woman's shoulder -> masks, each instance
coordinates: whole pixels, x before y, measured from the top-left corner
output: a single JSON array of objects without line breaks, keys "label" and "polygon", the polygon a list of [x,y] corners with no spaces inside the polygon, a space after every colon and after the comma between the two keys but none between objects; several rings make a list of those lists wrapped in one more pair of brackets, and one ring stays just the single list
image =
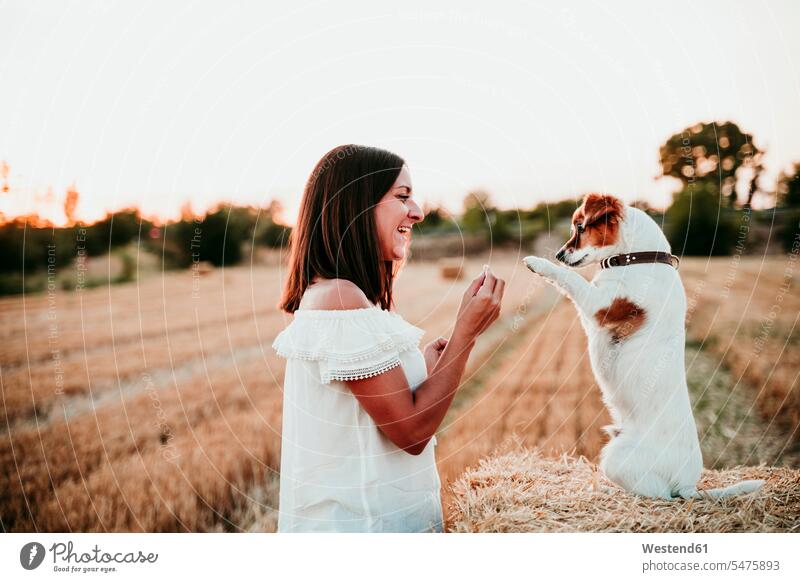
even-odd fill
[{"label": "woman's shoulder", "polygon": [[279,355],[289,358],[293,357],[306,360],[326,360],[355,361],[382,354],[389,356],[391,351],[403,351],[417,347],[425,331],[405,321],[399,314],[381,309],[378,305],[371,304],[367,301],[365,306],[356,306],[344,300],[318,304],[328,306],[324,308],[311,308],[303,304],[302,308],[295,311],[293,319],[278,335],[273,342],[273,347]]},{"label": "woman's shoulder", "polygon": [[345,279],[322,279],[307,288],[300,303],[299,310],[349,310],[373,307],[363,291],[354,283]]}]

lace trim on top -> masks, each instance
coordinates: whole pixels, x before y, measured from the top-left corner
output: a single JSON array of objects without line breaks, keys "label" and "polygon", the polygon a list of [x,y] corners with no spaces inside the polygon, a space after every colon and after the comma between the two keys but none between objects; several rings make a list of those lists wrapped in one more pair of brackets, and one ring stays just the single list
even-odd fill
[{"label": "lace trim on top", "polygon": [[321,375],[322,382],[326,384],[332,381],[343,381],[363,379],[379,375],[400,365],[401,361],[397,358],[393,358],[392,360],[384,363],[364,367],[354,370],[331,370]]},{"label": "lace trim on top", "polygon": [[294,321],[276,337],[273,347],[280,356],[318,362],[321,381],[326,384],[333,380],[350,380],[367,378],[378,375],[400,365],[399,353],[416,348],[425,332],[407,322],[398,314],[375,307],[350,310],[296,310]]}]

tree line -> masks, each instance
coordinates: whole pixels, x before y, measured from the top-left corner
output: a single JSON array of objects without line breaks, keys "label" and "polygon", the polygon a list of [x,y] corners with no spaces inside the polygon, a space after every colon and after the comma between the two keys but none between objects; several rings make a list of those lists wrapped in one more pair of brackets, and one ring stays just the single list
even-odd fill
[{"label": "tree line", "polygon": [[247,243],[268,247],[280,247],[286,243],[290,229],[276,221],[280,206],[274,202],[265,208],[221,205],[197,217],[185,212],[181,219],[161,225],[142,217],[138,209],[133,208],[107,214],[103,219],[91,224],[76,222],[63,228],[41,223],[36,217],[20,217],[0,225],[0,273],[34,273],[54,264],[60,267],[71,265],[78,257],[92,257],[108,254],[136,242],[142,250],[162,257],[164,268],[185,268],[198,261],[206,261],[218,266],[236,264],[242,259],[242,246]]},{"label": "tree line", "polygon": [[[680,255],[699,256],[728,255],[755,242],[755,226],[760,222],[787,252],[797,245],[800,220],[800,162],[795,162],[789,170],[780,172],[773,188],[766,188],[762,182],[764,151],[755,145],[753,135],[743,131],[732,121],[695,124],[669,137],[659,149],[661,173],[657,178],[675,178],[679,185],[668,208],[663,212],[654,210],[645,202],[633,203],[655,218],[663,227],[674,251]],[[465,198],[460,225],[466,233],[484,233],[494,245],[506,242],[524,243],[546,228],[572,216],[578,199],[551,204],[542,204],[531,210],[502,210],[497,208],[486,191],[474,191]],[[753,211],[753,200],[758,193],[763,197],[768,210]]]},{"label": "tree line", "polygon": [[[654,211],[644,203],[636,203],[660,220],[676,254],[709,256],[731,254],[749,234],[751,221],[767,219],[788,252],[800,235],[800,161],[780,174],[773,189],[765,188],[762,182],[764,151],[756,146],[753,136],[730,122],[697,123],[669,137],[658,151],[662,178],[676,178],[679,187],[665,213]],[[291,228],[280,223],[281,205],[275,201],[263,208],[222,204],[198,216],[186,205],[180,219],[159,225],[141,216],[135,207],[112,213],[96,223],[86,224],[74,219],[79,196],[76,188],[68,189],[63,208],[70,225],[56,228],[33,217],[22,217],[0,224],[0,275],[38,272],[52,265],[68,266],[77,258],[103,255],[135,243],[142,249],[160,257],[163,268],[185,268],[201,260],[217,266],[238,264],[242,259],[244,245],[278,248],[287,244]],[[554,203],[541,203],[531,209],[500,209],[494,204],[488,191],[469,192],[464,201],[462,214],[455,216],[442,207],[425,207],[426,219],[417,226],[418,234],[435,236],[455,232],[484,236],[488,244],[526,245],[542,232],[564,224],[574,211],[578,197]],[[752,205],[756,195],[768,196],[770,211],[753,212]],[[2,189],[7,192],[8,164],[2,163]]]}]

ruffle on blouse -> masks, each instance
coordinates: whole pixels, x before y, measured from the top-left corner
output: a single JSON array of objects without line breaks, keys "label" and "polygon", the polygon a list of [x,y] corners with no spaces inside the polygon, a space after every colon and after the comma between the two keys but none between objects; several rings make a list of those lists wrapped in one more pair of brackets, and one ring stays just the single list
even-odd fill
[{"label": "ruffle on blouse", "polygon": [[400,365],[400,352],[416,348],[425,331],[408,323],[398,314],[375,307],[350,310],[299,310],[295,312],[293,321],[277,336],[272,345],[280,356],[318,362],[322,384],[338,381],[361,379],[378,375]]}]

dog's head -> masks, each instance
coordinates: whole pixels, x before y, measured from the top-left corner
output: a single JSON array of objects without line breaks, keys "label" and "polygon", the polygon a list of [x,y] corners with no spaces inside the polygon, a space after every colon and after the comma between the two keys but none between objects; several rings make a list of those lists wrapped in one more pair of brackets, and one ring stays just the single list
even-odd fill
[{"label": "dog's head", "polygon": [[622,231],[626,215],[626,208],[623,202],[614,196],[593,193],[586,196],[581,205],[574,213],[572,218],[571,237],[557,253],[556,258],[570,267],[581,267],[596,263],[605,258],[621,252]]}]

